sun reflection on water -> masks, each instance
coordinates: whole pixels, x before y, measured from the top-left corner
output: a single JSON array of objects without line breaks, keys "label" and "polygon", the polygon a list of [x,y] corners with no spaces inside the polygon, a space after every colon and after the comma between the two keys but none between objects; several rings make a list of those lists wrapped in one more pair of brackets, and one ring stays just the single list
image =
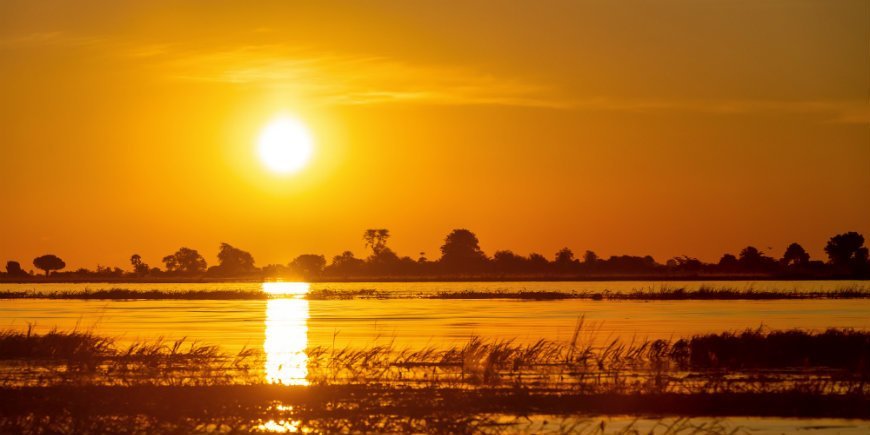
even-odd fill
[{"label": "sun reflection on water", "polygon": [[269,294],[284,297],[268,300],[266,310],[264,351],[266,356],[265,369],[265,376],[268,383],[288,385],[308,385],[307,377],[308,373],[306,353],[309,311],[309,301],[303,298],[309,288],[309,283],[291,282],[263,282],[263,291]]},{"label": "sun reflection on water", "polygon": [[299,297],[303,297],[309,292],[310,284],[305,282],[264,282],[262,285],[262,289],[265,293],[278,296]]}]

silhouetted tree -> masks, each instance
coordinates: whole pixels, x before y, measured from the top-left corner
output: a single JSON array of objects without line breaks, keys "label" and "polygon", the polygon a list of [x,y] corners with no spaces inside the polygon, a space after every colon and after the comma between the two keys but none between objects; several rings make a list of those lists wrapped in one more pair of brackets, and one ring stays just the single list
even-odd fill
[{"label": "silhouetted tree", "polygon": [[555,255],[554,262],[560,265],[565,265],[573,263],[575,260],[574,254],[572,250],[566,247],[558,251]]},{"label": "silhouetted tree", "polygon": [[164,257],[162,260],[165,265],[168,272],[172,272],[188,274],[201,273],[206,270],[207,264],[204,258],[195,250],[183,247],[175,253]]},{"label": "silhouetted tree", "polygon": [[678,271],[695,273],[700,272],[703,268],[705,264],[698,259],[684,255],[668,260],[667,265],[669,269]]},{"label": "silhouetted tree", "polygon": [[808,264],[810,257],[809,255],[801,245],[797,243],[791,243],[787,248],[780,262],[785,266],[799,267]]},{"label": "silhouetted tree", "polygon": [[860,234],[856,232],[849,232],[837,235],[830,239],[824,249],[830,260],[833,265],[843,267],[849,267],[862,266],[866,265],[868,257],[868,249],[864,246],[864,237]]},{"label": "silhouetted tree", "polygon": [[739,262],[736,256],[730,253],[726,253],[719,259],[718,265],[721,271],[726,272],[731,272],[736,271],[739,267]]},{"label": "silhouetted tree", "polygon": [[466,229],[455,229],[445,238],[445,242],[441,247],[442,258],[438,261],[449,271],[468,272],[479,272],[486,263],[487,259],[485,255],[479,247],[479,242],[475,234]]},{"label": "silhouetted tree", "polygon": [[33,265],[39,269],[44,270],[46,276],[49,276],[50,272],[55,270],[59,270],[64,269],[66,265],[64,261],[55,255],[51,254],[47,254],[36,258],[33,261]]},{"label": "silhouetted tree", "polygon": [[295,258],[289,265],[292,270],[298,273],[307,279],[319,277],[323,272],[324,268],[326,265],[326,260],[323,255],[307,254],[303,254]]},{"label": "silhouetted tree", "polygon": [[655,262],[654,258],[648,255],[644,257],[625,255],[619,256],[612,256],[608,259],[604,261],[599,260],[597,266],[599,271],[615,274],[627,274],[650,273],[654,272],[659,265]]},{"label": "silhouetted tree", "polygon": [[257,271],[252,254],[232,246],[227,243],[222,243],[219,248],[218,257],[219,264],[211,269],[210,272],[220,275],[229,276],[235,276],[252,274]]},{"label": "silhouetted tree", "polygon": [[599,259],[598,255],[594,252],[590,250],[586,250],[584,254],[584,264],[589,265],[593,265],[599,261]]},{"label": "silhouetted tree", "polygon": [[139,254],[133,254],[130,259],[131,264],[133,267],[133,272],[135,275],[142,276],[148,274],[150,269],[149,265],[143,262]]},{"label": "silhouetted tree", "polygon": [[741,269],[752,272],[769,271],[776,268],[776,262],[773,258],[769,257],[753,246],[748,246],[739,253],[738,264]]},{"label": "silhouetted tree", "polygon": [[399,273],[399,265],[400,259],[398,255],[386,245],[390,235],[388,229],[369,229],[364,232],[363,238],[365,242],[365,246],[371,249],[372,253],[368,258],[365,267],[366,273],[374,275],[394,275]]},{"label": "silhouetted tree", "polygon": [[[98,264],[95,272],[91,272],[92,275],[100,277],[123,277],[124,271],[117,267],[103,266]],[[87,273],[80,273],[83,275],[87,275]]]},{"label": "silhouetted tree", "polygon": [[374,254],[368,258],[368,264],[370,272],[377,274],[391,274],[396,272],[395,268],[400,259],[398,255],[390,248],[384,246]]},{"label": "silhouetted tree", "polygon": [[364,261],[355,257],[351,251],[344,251],[342,254],[334,256],[330,265],[325,269],[325,273],[334,276],[351,276],[360,274],[361,270],[364,265]]},{"label": "silhouetted tree", "polygon": [[5,269],[8,276],[13,277],[19,277],[26,276],[29,274],[22,269],[20,263],[16,261],[7,261]]},{"label": "silhouetted tree", "polygon": [[493,268],[496,272],[503,273],[517,273],[525,268],[526,259],[516,254],[509,250],[498,250],[493,255],[492,262]]},{"label": "silhouetted tree", "polygon": [[386,248],[386,243],[390,236],[388,229],[369,229],[364,232],[363,238],[365,242],[365,246],[372,249],[372,256],[378,256],[380,252]]},{"label": "silhouetted tree", "polygon": [[550,262],[541,254],[537,253],[530,253],[528,259],[528,268],[529,272],[538,273],[545,273],[549,271]]},{"label": "silhouetted tree", "polygon": [[563,273],[576,272],[576,268],[581,263],[575,257],[573,251],[566,247],[558,251],[555,255],[553,264],[556,271]]}]

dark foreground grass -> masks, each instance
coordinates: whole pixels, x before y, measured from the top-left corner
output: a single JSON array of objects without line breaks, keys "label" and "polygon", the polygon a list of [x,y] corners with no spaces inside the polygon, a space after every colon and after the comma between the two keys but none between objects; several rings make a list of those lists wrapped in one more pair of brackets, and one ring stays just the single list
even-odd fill
[{"label": "dark foreground grass", "polygon": [[95,335],[90,331],[51,331],[44,334],[38,334],[28,331],[0,331],[0,386],[93,385],[219,385],[252,382],[259,378],[260,354],[252,349],[243,349],[236,355],[225,354],[218,346],[202,344],[184,339],[168,341],[161,338],[134,343],[127,346],[117,346],[112,338]]},{"label": "dark foreground grass", "polygon": [[[870,358],[870,332],[834,329],[822,332],[749,330],[739,333],[706,334],[682,339],[633,342],[614,341],[602,347],[587,344],[582,318],[570,343],[560,343],[543,340],[529,344],[473,338],[463,345],[442,348],[400,349],[387,345],[359,349],[320,347],[306,349],[308,386],[267,385],[261,369],[267,356],[252,350],[229,356],[213,346],[159,340],[120,347],[113,340],[84,331],[37,333],[8,331],[0,333],[0,433],[134,433],[247,432],[271,429],[319,432],[418,433],[594,433],[717,434],[734,433],[735,428],[714,423],[695,423],[682,417],[758,416],[763,417],[818,417],[870,419],[870,386],[867,363]],[[587,416],[654,415],[666,418],[651,430],[628,426],[610,427]]]},{"label": "dark foreground grass", "polygon": [[[580,320],[572,340],[566,343],[543,340],[527,344],[506,340],[486,340],[475,337],[460,345],[417,349],[398,348],[390,344],[358,348],[310,347],[305,350],[307,381],[316,385],[377,385],[458,388],[543,388],[586,393],[654,394],[675,392],[703,394],[730,392],[812,392],[820,394],[867,394],[870,389],[870,332],[833,328],[823,332],[749,330],[739,333],[709,334],[674,340],[614,341],[598,347]],[[7,331],[0,333],[0,386],[103,385],[214,385],[263,383],[262,368],[268,356],[258,350],[246,349],[235,355],[226,354],[217,347],[179,340],[170,342],[159,339],[120,347],[111,339],[79,331],[39,333]]]},{"label": "dark foreground grass", "polygon": [[[516,292],[498,291],[477,291],[441,292],[433,294],[416,294],[382,291],[374,289],[341,290],[327,289],[315,289],[303,296],[310,300],[385,299],[408,299],[412,298],[435,299],[491,299],[546,300],[581,299],[590,300],[793,300],[816,299],[870,299],[870,288],[863,287],[845,288],[829,291],[763,290],[702,287],[696,290],[683,288],[641,289],[628,292],[602,292],[520,291]],[[65,292],[0,291],[0,299],[120,300],[261,300],[286,297],[286,295],[271,295],[261,291],[245,290],[191,290],[187,291],[137,290],[116,288],[105,290],[88,290]]]}]

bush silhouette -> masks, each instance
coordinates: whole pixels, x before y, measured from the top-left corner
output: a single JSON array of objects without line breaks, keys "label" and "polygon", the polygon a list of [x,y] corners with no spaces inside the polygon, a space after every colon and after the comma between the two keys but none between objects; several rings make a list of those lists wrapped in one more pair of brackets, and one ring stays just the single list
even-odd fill
[{"label": "bush silhouette", "polygon": [[17,277],[26,276],[29,274],[22,269],[20,263],[16,261],[8,261],[6,264],[6,273],[11,277]]}]

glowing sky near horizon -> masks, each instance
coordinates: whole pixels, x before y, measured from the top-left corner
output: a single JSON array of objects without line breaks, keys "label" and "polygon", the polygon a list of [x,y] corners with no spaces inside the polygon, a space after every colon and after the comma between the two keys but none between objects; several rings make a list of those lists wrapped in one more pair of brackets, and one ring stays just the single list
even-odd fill
[{"label": "glowing sky near horizon", "polygon": [[[789,242],[800,242],[818,259],[828,236],[850,230],[870,235],[870,7],[866,0],[814,1],[509,2],[470,1],[447,8],[435,1],[341,3],[264,1],[251,8],[228,2],[9,1],[0,2],[0,169],[4,194],[0,225],[0,261],[19,260],[28,268],[33,257],[49,252],[62,256],[69,267],[125,266],[134,251],[152,265],[181,246],[199,249],[212,264],[220,241],[251,251],[260,265],[287,262],[300,253],[337,254],[347,249],[364,256],[362,233],[366,228],[390,228],[390,245],[402,255],[438,257],[438,247],[452,227],[476,231],[486,252],[502,249],[551,255],[563,246],[601,254],[652,254],[659,262],[683,253],[710,261],[751,244],[779,257]],[[310,162],[281,178],[265,169],[255,147],[264,125],[289,112],[317,138]]]}]

